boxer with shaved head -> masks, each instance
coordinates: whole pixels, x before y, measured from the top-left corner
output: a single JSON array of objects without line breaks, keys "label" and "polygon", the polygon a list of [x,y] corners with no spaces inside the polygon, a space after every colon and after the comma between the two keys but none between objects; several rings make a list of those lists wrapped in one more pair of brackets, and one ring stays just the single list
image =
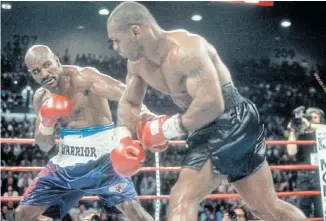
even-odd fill
[{"label": "boxer with shaved head", "polygon": [[143,145],[153,151],[163,151],[167,148],[169,140],[188,134],[187,142],[188,146],[178,180],[172,189],[170,198],[169,221],[193,221],[197,220],[199,202],[220,184],[223,179],[228,178],[242,198],[260,219],[272,221],[306,221],[307,219],[302,212],[295,207],[279,199],[276,194],[274,187],[270,169],[265,158],[265,148],[264,127],[254,104],[240,95],[234,85],[230,72],[218,54],[215,48],[201,36],[182,30],[165,31],[157,23],[153,15],[142,5],[136,2],[125,2],[118,5],[109,16],[107,23],[108,36],[113,42],[113,47],[119,54],[128,59],[128,81],[123,95],[119,102],[118,113],[119,126],[132,130],[136,127],[135,120],[141,110],[141,105],[148,85],[157,90],[171,97],[175,103],[185,111],[170,117],[161,116],[145,121],[140,121],[137,127],[137,133]]},{"label": "boxer with shaved head", "polygon": [[[96,69],[91,67],[82,68],[75,66],[61,65],[58,57],[54,55],[50,48],[44,45],[35,45],[28,50],[25,57],[25,62],[33,77],[42,87],[35,92],[33,103],[37,115],[35,131],[35,140],[39,147],[47,153],[55,144],[55,136],[56,126],[61,125],[60,143],[59,151],[41,171],[30,186],[25,192],[16,211],[16,221],[33,221],[42,214],[55,219],[61,219],[85,194],[97,195],[104,204],[117,207],[129,220],[152,221],[152,217],[142,208],[138,200],[136,192],[130,176],[139,171],[145,158],[145,153],[140,145],[128,139],[129,134],[114,127],[108,100],[118,101],[121,97],[125,88],[124,84],[108,76],[101,73]],[[116,145],[124,141],[126,146]],[[124,174],[119,174],[115,171],[122,171]],[[146,111],[146,107],[142,108]]]}]

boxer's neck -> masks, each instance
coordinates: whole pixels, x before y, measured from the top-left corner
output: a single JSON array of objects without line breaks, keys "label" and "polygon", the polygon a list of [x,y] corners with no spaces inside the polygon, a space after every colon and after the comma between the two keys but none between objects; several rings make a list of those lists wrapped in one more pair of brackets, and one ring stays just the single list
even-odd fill
[{"label": "boxer's neck", "polygon": [[165,32],[161,29],[156,28],[152,28],[148,30],[148,35],[145,43],[144,44],[145,57],[149,60],[157,64],[158,65],[160,65],[162,60],[167,56],[169,49],[168,41],[165,35]]}]

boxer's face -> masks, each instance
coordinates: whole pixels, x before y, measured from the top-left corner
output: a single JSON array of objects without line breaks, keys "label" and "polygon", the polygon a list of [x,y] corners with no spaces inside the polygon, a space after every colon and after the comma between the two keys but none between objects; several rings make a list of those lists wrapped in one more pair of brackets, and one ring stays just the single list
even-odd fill
[{"label": "boxer's face", "polygon": [[[140,41],[140,33],[138,32],[135,33],[135,28],[131,28],[127,30],[118,30],[116,29],[114,24],[110,24],[108,27],[108,35],[111,40],[112,40],[113,44],[113,49],[123,57],[128,59],[132,61],[134,61],[138,60],[143,57],[143,47]],[[139,26],[135,27],[138,31]]]},{"label": "boxer's face", "polygon": [[51,89],[55,88],[57,86],[60,74],[62,72],[62,68],[60,63],[57,57],[53,54],[41,54],[35,53],[37,54],[32,54],[26,60],[26,64],[30,72],[35,80],[41,85],[46,88]]}]

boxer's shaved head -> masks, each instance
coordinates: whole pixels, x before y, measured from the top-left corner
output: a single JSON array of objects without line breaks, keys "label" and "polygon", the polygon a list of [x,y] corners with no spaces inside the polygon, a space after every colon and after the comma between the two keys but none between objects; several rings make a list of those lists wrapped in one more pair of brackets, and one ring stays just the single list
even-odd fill
[{"label": "boxer's shaved head", "polygon": [[48,46],[42,45],[34,45],[28,50],[25,56],[25,62],[28,68],[29,69],[34,68],[32,67],[36,66],[42,61],[51,57],[54,57],[54,55],[52,51]]},{"label": "boxer's shaved head", "polygon": [[123,2],[116,7],[112,12],[108,18],[107,23],[108,37],[112,40],[113,44],[113,49],[117,51],[120,55],[133,61],[137,60],[146,55],[151,54],[156,51],[157,45],[156,40],[162,38],[163,30],[159,26],[153,16],[146,7],[136,2]]},{"label": "boxer's shaved head", "polygon": [[146,7],[136,2],[124,2],[120,4],[112,11],[107,21],[107,25],[114,24],[118,30],[125,30],[129,28],[133,25],[140,25],[138,26],[147,25],[157,25],[155,18],[152,15]]},{"label": "boxer's shaved head", "polygon": [[25,63],[29,71],[32,75],[35,80],[44,87],[55,87],[59,79],[59,76],[62,71],[61,65],[57,56],[55,56],[51,49],[47,46],[43,45],[35,45],[29,48],[25,56]]}]

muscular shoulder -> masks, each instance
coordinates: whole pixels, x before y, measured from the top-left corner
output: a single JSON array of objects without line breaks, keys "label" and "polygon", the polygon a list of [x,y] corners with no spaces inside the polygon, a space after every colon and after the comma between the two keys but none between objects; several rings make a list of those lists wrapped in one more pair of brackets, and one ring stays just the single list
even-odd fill
[{"label": "muscular shoulder", "polygon": [[205,38],[204,38],[197,34],[194,34],[184,30],[176,30],[167,33],[168,38],[169,38],[177,44],[178,48],[178,55],[181,56],[186,53],[192,53],[196,52],[199,53],[203,50],[206,50],[207,44],[208,44]]},{"label": "muscular shoulder", "polygon": [[71,65],[65,65],[63,66],[64,70],[64,75],[74,77],[83,75],[88,74],[91,72],[93,73],[95,72],[99,73],[99,72],[96,68],[92,67],[82,67]]},{"label": "muscular shoulder", "polygon": [[83,74],[91,72],[94,72],[101,73],[98,71],[99,70],[93,67],[82,67],[84,68],[80,68],[80,73]]},{"label": "muscular shoulder", "polygon": [[[215,49],[202,37],[198,35],[190,33],[183,30],[179,30],[175,33],[171,33],[170,37],[176,42],[175,46],[170,49],[169,55],[167,59],[167,63],[169,63],[171,67],[176,68],[184,69],[185,67],[189,67],[199,65],[196,63],[200,63],[200,60],[209,56],[209,50]],[[216,54],[216,51],[211,52]]]},{"label": "muscular shoulder", "polygon": [[84,68],[80,68],[80,70],[78,72],[78,83],[80,84],[84,84],[88,85],[88,83],[90,83],[94,81],[100,77],[102,75],[103,75],[99,70],[93,67],[82,67]]},{"label": "muscular shoulder", "polygon": [[94,80],[100,73],[96,68],[90,67],[68,66],[70,67],[67,67],[67,72],[70,73],[71,81],[73,87],[79,90],[83,90],[87,89]]},{"label": "muscular shoulder", "polygon": [[78,66],[72,65],[63,65],[64,75],[68,76],[75,75],[79,74],[79,73],[82,68]]}]

